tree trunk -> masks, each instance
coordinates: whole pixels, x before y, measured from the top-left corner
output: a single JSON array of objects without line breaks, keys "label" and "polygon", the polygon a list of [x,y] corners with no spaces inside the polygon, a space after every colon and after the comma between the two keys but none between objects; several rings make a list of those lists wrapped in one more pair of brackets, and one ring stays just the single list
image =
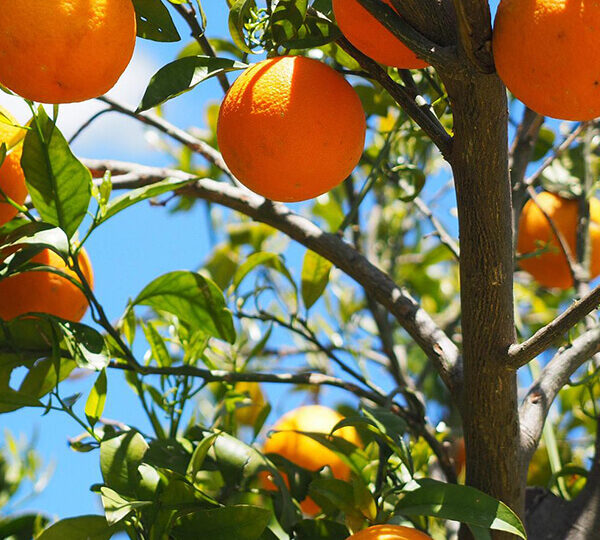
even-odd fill
[{"label": "tree trunk", "polygon": [[[516,373],[506,367],[506,352],[515,339],[513,308],[513,265],[511,203],[511,192],[508,167],[508,138],[507,131],[508,111],[505,87],[496,75],[470,72],[453,78],[452,74],[444,78],[451,102],[454,118],[454,139],[451,157],[457,195],[461,256],[460,267],[463,349],[465,384],[461,401],[467,456],[467,483],[501,500],[522,516],[524,509],[524,491],[519,472],[519,430]],[[494,538],[514,538],[507,534],[495,533]]]}]

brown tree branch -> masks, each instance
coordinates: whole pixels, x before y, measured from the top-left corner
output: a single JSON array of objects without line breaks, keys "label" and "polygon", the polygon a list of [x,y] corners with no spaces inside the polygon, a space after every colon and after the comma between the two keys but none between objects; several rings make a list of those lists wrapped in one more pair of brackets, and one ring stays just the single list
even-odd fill
[{"label": "brown tree branch", "polygon": [[570,330],[590,313],[596,309],[600,303],[600,285],[591,291],[584,297],[574,303],[550,323],[536,332],[535,334],[524,342],[520,344],[513,345],[509,350],[509,356],[512,367],[516,369],[524,365],[537,356],[549,348],[556,339]]},{"label": "brown tree branch", "polygon": [[[196,13],[193,5],[185,6],[181,4],[173,3],[172,6],[182,17],[186,22],[191,31],[191,36],[196,40],[204,54],[211,57],[216,57],[214,50],[207,38],[197,19]],[[229,82],[226,73],[218,73],[217,78],[223,91],[226,93],[229,88]]]},{"label": "brown tree branch", "polygon": [[485,0],[454,0],[454,4],[458,21],[459,34],[462,47],[467,58],[480,73],[487,74],[495,73],[495,68],[492,50],[492,35],[491,14],[488,2]]},{"label": "brown tree branch", "polygon": [[137,113],[130,107],[118,101],[106,96],[102,96],[97,99],[111,106],[113,110],[131,117],[149,126],[157,129],[187,147],[194,152],[199,154],[222,171],[229,178],[234,180],[233,175],[224,161],[220,153],[207,143],[172,124],[160,117],[150,112],[143,112]]},{"label": "brown tree branch", "polygon": [[423,97],[413,93],[403,85],[399,84],[389,77],[386,71],[374,61],[359,51],[348,41],[344,38],[337,39],[337,44],[355,59],[374,81],[379,83],[402,108],[423,130],[431,139],[446,159],[451,155],[452,138],[434,114],[429,103],[425,101]]},{"label": "brown tree branch", "polygon": [[558,352],[544,368],[537,380],[530,387],[519,409],[521,432],[521,442],[523,474],[525,474],[527,466],[540,440],[546,418],[552,404],[558,393],[568,382],[573,373],[586,361],[600,350],[600,326],[586,332],[574,340],[570,346]]},{"label": "brown tree branch", "polygon": [[429,39],[409,24],[405,18],[399,16],[395,10],[378,0],[358,0],[360,4],[382,23],[386,28],[415,53],[418,57],[435,66],[443,66],[448,69],[457,68],[459,65],[455,47],[451,46],[444,46]]},{"label": "brown tree branch", "polygon": [[[383,272],[377,268],[337,235],[324,232],[309,220],[294,213],[282,204],[272,202],[242,189],[208,179],[201,179],[184,190],[186,194],[225,206],[273,227],[330,261],[351,277],[392,314],[432,361],[446,385],[456,397],[461,387],[462,371],[459,353],[457,347],[410,295],[406,290],[398,286]],[[148,167],[129,163],[84,159],[84,164],[97,176],[102,176],[107,169],[114,173],[113,189],[129,189],[157,182],[167,177],[186,179],[191,179],[195,176],[176,170]]]}]

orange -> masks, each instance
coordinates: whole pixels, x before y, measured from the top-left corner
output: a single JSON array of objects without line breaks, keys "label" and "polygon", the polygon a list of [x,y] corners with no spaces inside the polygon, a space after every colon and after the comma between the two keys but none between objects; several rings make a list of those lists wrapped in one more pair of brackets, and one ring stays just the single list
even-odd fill
[{"label": "orange", "polygon": [[[365,8],[356,0],[333,0],[333,8],[337,24],[344,35],[356,48],[374,60],[385,65],[405,69],[415,69],[427,67],[427,63],[419,58],[381,23]],[[390,0],[381,0],[389,6],[393,7]]]},{"label": "orange", "polygon": [[235,417],[239,425],[254,426],[265,404],[265,400],[264,395],[259,384],[252,382],[240,382],[235,385],[235,390],[242,394],[246,394],[252,402],[251,404],[241,404],[235,411]]},{"label": "orange", "polygon": [[[6,145],[8,152],[0,168],[0,190],[7,196],[21,206],[25,201],[27,195],[27,191],[24,174],[20,164],[22,152],[22,145],[20,139],[24,137],[26,132],[22,129],[18,127],[18,122],[5,110],[0,107],[0,146],[3,142]],[[0,226],[8,222],[17,215],[18,210],[8,202],[0,202]],[[5,201],[4,195],[0,194],[0,201]],[[6,124],[9,121],[16,125]]]},{"label": "orange", "polygon": [[592,1],[541,0],[501,0],[496,16],[493,37],[493,49],[497,72],[510,91],[527,106],[540,114],[568,120],[588,120],[600,115],[600,55],[596,54],[600,46],[600,3]]},{"label": "orange", "polygon": [[[88,303],[85,296],[77,286],[65,278],[54,273],[32,270],[11,276],[0,281],[0,318],[6,320],[31,312],[45,313],[76,322],[81,320],[87,309]],[[76,274],[66,266],[62,258],[51,250],[45,249],[30,260],[33,262],[56,268],[77,280]],[[83,248],[79,254],[78,260],[81,269],[88,283],[93,287],[93,274],[91,264],[87,254]]]},{"label": "orange", "polygon": [[219,146],[225,161],[235,176],[251,190],[267,198],[289,202],[306,200],[327,192],[347,178],[359,161],[364,145],[366,125],[365,116],[360,100],[351,85],[333,69],[318,61],[302,57],[283,56],[262,61],[244,71],[231,87],[220,108],[217,132]]},{"label": "orange", "polygon": [[431,540],[431,537],[415,529],[407,527],[394,525],[376,525],[358,532],[348,538],[347,540]]},{"label": "orange", "polygon": [[[307,436],[293,431],[325,433],[329,434],[335,425],[343,419],[341,415],[332,409],[318,405],[299,407],[289,412],[280,419],[272,429],[281,432],[272,434],[264,446],[264,454],[278,454],[299,466],[311,471],[317,471],[326,466],[330,468],[334,477],[346,481],[350,479],[350,469],[334,452]],[[357,432],[353,427],[348,426],[334,432],[334,436],[343,438],[358,446],[360,442]],[[301,504],[302,510],[307,514],[314,515],[319,512],[319,507],[310,498],[306,498]],[[274,489],[274,485],[264,474],[261,478],[266,489]]]},{"label": "orange", "polygon": [[136,34],[136,20],[132,0],[15,0],[3,3],[0,13],[0,83],[25,98],[35,101],[49,103],[65,103],[82,101],[99,96],[112,88],[128,65],[133,53]]},{"label": "orange", "polygon": [[[524,207],[520,217],[517,249],[521,256],[543,250],[542,254],[525,258],[520,261],[521,268],[529,273],[543,286],[567,289],[573,285],[567,260],[547,219],[533,200],[529,200]],[[578,219],[578,204],[576,200],[568,200],[548,191],[537,194],[536,199],[541,208],[546,212],[567,243],[573,256],[575,256],[576,242],[576,231]],[[590,214],[591,260],[590,275],[592,279],[600,274],[600,201],[592,197],[590,201]]]}]

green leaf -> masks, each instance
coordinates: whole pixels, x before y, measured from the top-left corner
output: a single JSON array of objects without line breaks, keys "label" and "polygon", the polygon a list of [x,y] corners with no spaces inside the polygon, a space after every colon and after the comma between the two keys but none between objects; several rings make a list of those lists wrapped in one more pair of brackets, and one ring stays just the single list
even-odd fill
[{"label": "green leaf", "polygon": [[134,5],[137,21],[137,35],[142,38],[160,42],[176,42],[182,40],[175,26],[168,10],[164,5],[161,0],[132,0]]},{"label": "green leaf", "polygon": [[132,502],[125,499],[113,490],[103,485],[100,489],[101,498],[105,513],[106,519],[109,525],[113,525],[127,517],[130,513],[136,509],[151,505],[154,503],[147,501],[138,501]]},{"label": "green leaf", "polygon": [[282,44],[297,36],[300,28],[303,24],[306,16],[308,4],[308,0],[280,0],[274,10],[270,20],[272,34],[276,44]]},{"label": "green leaf", "polygon": [[178,525],[173,528],[172,535],[177,539],[198,538],[198,533],[202,530],[202,537],[212,540],[259,540],[263,532],[266,528],[271,518],[271,512],[264,508],[246,505],[234,505],[226,507],[204,510],[197,510],[181,519]]},{"label": "green leaf", "polygon": [[168,367],[171,365],[172,361],[164,340],[152,322],[142,325],[146,339],[150,345],[152,356],[159,367]]},{"label": "green leaf", "polygon": [[231,7],[230,10],[228,21],[229,30],[233,41],[240,50],[246,53],[250,53],[252,52],[246,43],[244,32],[246,22],[249,18],[253,9],[256,10],[256,4],[255,0],[236,0]]},{"label": "green leaf", "polygon": [[143,289],[134,301],[132,305],[145,305],[160,311],[165,311],[174,315],[191,326],[193,330],[201,330],[207,334],[221,338],[232,344],[235,340],[235,333],[232,314],[226,306],[222,292],[212,280],[194,272],[182,271],[176,271],[164,275],[156,279]]},{"label": "green leaf", "polygon": [[11,246],[20,246],[29,245],[39,247],[40,249],[48,248],[65,257],[67,256],[69,247],[67,238],[63,230],[47,223],[41,222],[30,222],[13,230],[9,233],[0,237],[0,247],[5,248]]},{"label": "green leaf", "polygon": [[203,81],[223,73],[248,68],[247,64],[226,58],[217,58],[199,55],[180,58],[162,67],[151,79],[139,106],[137,112],[148,110],[161,104],[175,97],[191,90]]},{"label": "green leaf", "polygon": [[109,202],[104,213],[100,217],[100,219],[96,222],[96,226],[103,223],[123,210],[137,203],[147,199],[153,198],[168,192],[175,191],[187,185],[194,183],[197,179],[193,178],[184,180],[173,178],[166,179],[146,186],[131,190]]},{"label": "green leaf", "polygon": [[86,403],[85,410],[85,414],[91,427],[94,427],[103,412],[106,399],[107,387],[107,382],[106,369],[103,369],[100,373],[94,385],[91,390]]},{"label": "green leaf", "polygon": [[122,528],[115,526],[110,527],[104,516],[88,515],[64,519],[57,522],[41,533],[35,540],[65,540],[69,539],[102,540],[108,540]]},{"label": "green leaf", "polygon": [[305,305],[306,309],[310,309],[321,296],[327,286],[331,269],[333,265],[329,261],[309,249],[305,255],[303,263],[301,278],[301,288],[302,298]]},{"label": "green leaf", "polygon": [[332,521],[323,519],[315,520],[310,520],[306,519],[298,523],[294,528],[295,538],[298,540],[346,540],[350,534],[347,528],[342,524]]},{"label": "green leaf", "polygon": [[48,518],[41,514],[25,514],[0,519],[0,538],[14,540],[29,540],[48,523]]},{"label": "green leaf", "polygon": [[463,522],[471,527],[496,530],[511,533],[523,539],[527,538],[523,524],[510,508],[503,503],[472,487],[461,485],[449,484],[429,479],[412,480],[405,488],[400,501],[396,506],[396,512],[406,515],[423,515]]},{"label": "green leaf", "polygon": [[201,469],[208,452],[214,443],[218,435],[217,433],[208,436],[201,440],[194,451],[187,467],[186,476],[193,482],[194,482],[196,475]]},{"label": "green leaf", "polygon": [[103,441],[100,446],[100,465],[103,478],[106,485],[121,494],[133,496],[142,478],[138,468],[148,449],[148,445],[142,435],[135,431],[131,430],[110,439]]},{"label": "green leaf", "polygon": [[243,280],[251,271],[260,266],[266,267],[276,271],[283,275],[290,283],[295,290],[297,289],[296,285],[290,273],[285,264],[282,256],[274,253],[264,252],[260,252],[250,255],[246,260],[237,270],[234,276],[233,283],[233,288],[237,289]]},{"label": "green leaf", "polygon": [[27,187],[33,203],[43,220],[61,228],[69,238],[73,236],[86,214],[91,197],[91,187],[92,183],[90,171],[75,157],[63,135],[40,106],[33,128],[27,134],[25,138],[21,163],[25,175]]}]

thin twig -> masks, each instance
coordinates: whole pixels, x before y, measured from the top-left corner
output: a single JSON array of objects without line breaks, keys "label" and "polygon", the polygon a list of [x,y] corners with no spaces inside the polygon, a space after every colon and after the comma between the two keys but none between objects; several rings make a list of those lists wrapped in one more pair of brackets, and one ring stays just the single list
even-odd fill
[{"label": "thin twig", "polygon": [[565,311],[523,343],[511,346],[509,350],[509,361],[511,366],[516,369],[524,365],[550,347],[556,339],[570,330],[590,313],[597,308],[600,303],[600,284],[581,299],[575,302]]}]

